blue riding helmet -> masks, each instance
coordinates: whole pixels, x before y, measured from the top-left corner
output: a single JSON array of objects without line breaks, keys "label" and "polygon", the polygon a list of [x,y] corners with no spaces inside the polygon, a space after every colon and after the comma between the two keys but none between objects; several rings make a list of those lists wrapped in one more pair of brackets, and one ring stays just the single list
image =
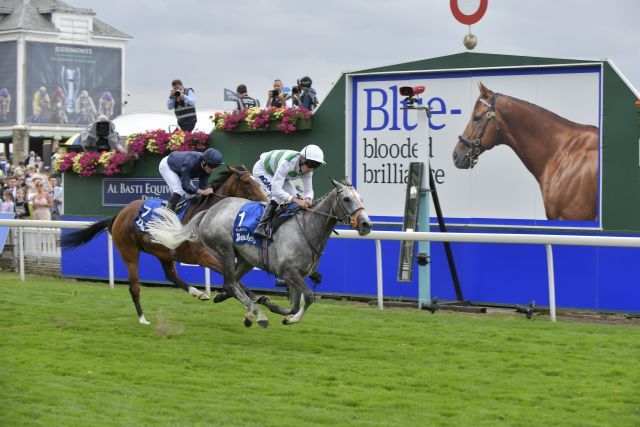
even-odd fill
[{"label": "blue riding helmet", "polygon": [[208,148],[203,154],[202,161],[211,167],[215,167],[219,166],[222,162],[222,155],[219,150],[212,148]]}]

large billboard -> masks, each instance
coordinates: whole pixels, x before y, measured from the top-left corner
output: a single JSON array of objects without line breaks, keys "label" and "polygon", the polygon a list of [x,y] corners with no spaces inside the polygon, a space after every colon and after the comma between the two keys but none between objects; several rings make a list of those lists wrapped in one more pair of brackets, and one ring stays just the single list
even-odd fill
[{"label": "large billboard", "polygon": [[[522,68],[382,74],[350,75],[348,101],[351,120],[347,128],[351,150],[347,154],[348,161],[347,172],[366,201],[368,212],[379,220],[401,221],[404,208],[408,165],[412,161],[430,162],[444,215],[450,224],[532,227],[601,228],[601,69],[599,65],[561,66],[530,69]],[[427,118],[426,109],[406,109],[406,97],[399,94],[400,86],[427,86],[414,105],[420,107],[429,106],[431,117]]]},{"label": "large billboard", "polygon": [[5,125],[12,125],[16,123],[16,108],[17,70],[17,42],[2,42],[0,45],[0,58],[3,58],[0,62],[0,126]]},{"label": "large billboard", "polygon": [[27,64],[26,89],[27,109],[27,122],[44,124],[87,125],[94,122],[99,114],[104,114],[111,119],[121,114],[121,90],[122,86],[121,63],[121,49],[89,46],[27,42],[26,50]]}]

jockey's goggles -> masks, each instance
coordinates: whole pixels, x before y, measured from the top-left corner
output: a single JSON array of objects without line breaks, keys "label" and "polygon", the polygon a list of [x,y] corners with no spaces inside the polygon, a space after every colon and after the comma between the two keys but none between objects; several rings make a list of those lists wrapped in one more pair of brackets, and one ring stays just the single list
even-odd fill
[{"label": "jockey's goggles", "polygon": [[305,160],[305,164],[310,168],[312,169],[316,169],[320,167],[322,164],[322,163],[317,161],[311,160]]}]

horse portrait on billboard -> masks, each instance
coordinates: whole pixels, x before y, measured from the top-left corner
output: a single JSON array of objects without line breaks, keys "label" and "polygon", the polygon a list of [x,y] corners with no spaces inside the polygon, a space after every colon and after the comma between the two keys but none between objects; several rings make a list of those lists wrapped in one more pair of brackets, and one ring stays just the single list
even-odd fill
[{"label": "horse portrait on billboard", "polygon": [[472,115],[453,151],[453,162],[458,169],[471,169],[478,163],[480,155],[498,145],[503,144],[510,147],[537,181],[541,192],[547,220],[594,221],[598,220],[598,186],[599,130],[594,126],[575,123],[537,105],[509,96],[493,92],[480,83],[480,94],[476,101]]}]

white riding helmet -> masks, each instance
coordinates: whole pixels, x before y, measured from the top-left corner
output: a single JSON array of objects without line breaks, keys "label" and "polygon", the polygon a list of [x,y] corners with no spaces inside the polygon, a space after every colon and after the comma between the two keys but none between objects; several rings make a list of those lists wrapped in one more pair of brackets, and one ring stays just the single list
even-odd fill
[{"label": "white riding helmet", "polygon": [[324,156],[322,149],[316,145],[311,144],[305,147],[301,151],[301,155],[305,157],[305,159],[310,160],[321,163],[325,165]]}]

